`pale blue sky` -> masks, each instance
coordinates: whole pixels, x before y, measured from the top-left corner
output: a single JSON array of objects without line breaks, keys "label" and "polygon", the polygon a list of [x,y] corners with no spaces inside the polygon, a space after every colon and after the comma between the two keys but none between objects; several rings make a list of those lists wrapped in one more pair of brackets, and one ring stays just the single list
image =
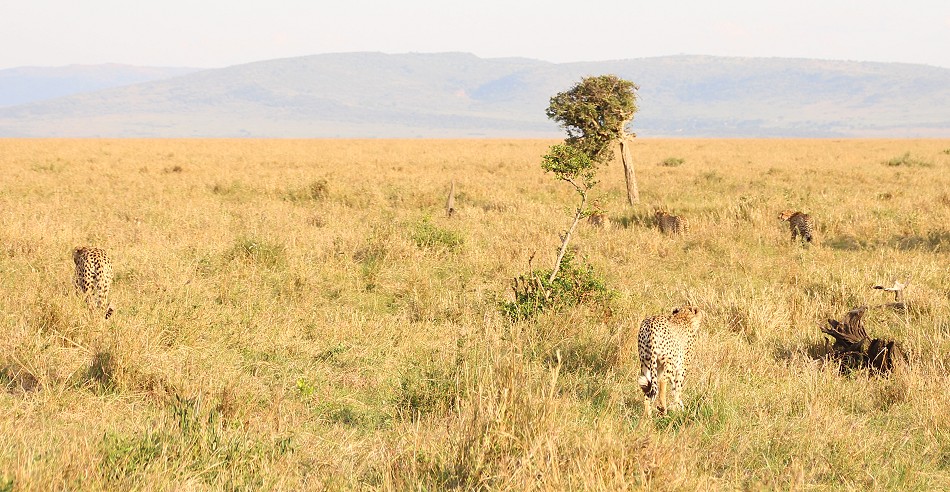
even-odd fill
[{"label": "pale blue sky", "polygon": [[782,1],[696,0],[610,1],[606,0],[548,1],[488,0],[406,0],[398,1],[354,0],[313,1],[293,0],[169,0],[145,2],[130,0],[0,0],[0,67],[114,63],[154,66],[219,67],[268,59],[337,52],[378,51],[389,53],[463,51],[483,57],[525,57],[557,62],[621,59],[677,54],[795,57],[846,60],[921,63],[950,68],[950,0],[794,0]]}]

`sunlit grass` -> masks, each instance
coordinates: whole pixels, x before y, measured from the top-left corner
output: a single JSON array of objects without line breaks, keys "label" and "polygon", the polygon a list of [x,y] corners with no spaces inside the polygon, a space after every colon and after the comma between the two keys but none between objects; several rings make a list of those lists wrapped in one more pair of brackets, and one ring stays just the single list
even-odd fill
[{"label": "sunlit grass", "polygon": [[[431,141],[236,140],[0,140],[0,432],[0,490],[373,489],[623,490],[764,489],[950,489],[950,210],[947,140],[641,140],[634,147],[642,204],[627,208],[619,162],[603,169],[592,197],[612,224],[608,229],[581,225],[571,243],[612,293],[606,304],[586,303],[524,321],[509,321],[500,307],[513,300],[512,278],[533,270],[550,268],[575,203],[571,190],[540,171],[540,157],[553,142],[490,140]],[[708,311],[685,388],[686,410],[642,423],[635,332],[640,320],[689,301]],[[910,354],[910,369],[887,378],[856,373],[845,376],[825,360],[819,326],[861,304],[872,305],[865,323],[872,336],[899,339]],[[114,317],[101,321],[72,293],[70,248],[83,244],[105,247],[115,261]],[[793,243],[777,214],[787,208],[809,212],[816,220],[816,242],[806,246]],[[904,313],[873,307],[891,300],[870,286],[896,278],[911,279]],[[688,236],[663,236],[651,221],[655,205],[689,218]],[[453,179],[456,215],[447,218],[443,207]]]}]

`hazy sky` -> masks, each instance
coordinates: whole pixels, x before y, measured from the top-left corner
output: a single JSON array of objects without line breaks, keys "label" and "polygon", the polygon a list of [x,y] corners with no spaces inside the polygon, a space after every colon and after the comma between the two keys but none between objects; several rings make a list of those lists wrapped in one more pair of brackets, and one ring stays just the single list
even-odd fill
[{"label": "hazy sky", "polygon": [[146,2],[131,0],[0,0],[0,67],[112,63],[157,66],[219,67],[267,59],[336,52],[375,51],[390,53],[463,51],[483,57],[526,57],[556,62],[619,59],[678,54],[797,57],[848,60],[922,63],[950,68],[950,0],[616,0],[541,1],[499,0],[328,0],[167,0]]}]

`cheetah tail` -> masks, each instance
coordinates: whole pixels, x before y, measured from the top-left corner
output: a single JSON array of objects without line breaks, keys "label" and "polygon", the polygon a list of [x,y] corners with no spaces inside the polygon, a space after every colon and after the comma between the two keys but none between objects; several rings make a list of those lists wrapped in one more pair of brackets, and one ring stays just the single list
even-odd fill
[{"label": "cheetah tail", "polygon": [[640,387],[646,397],[651,399],[655,397],[657,393],[657,386],[655,380],[652,376],[651,371],[643,371],[638,380]]},{"label": "cheetah tail", "polygon": [[105,319],[109,319],[114,312],[114,308],[112,304],[110,304],[106,310],[105,315]]}]

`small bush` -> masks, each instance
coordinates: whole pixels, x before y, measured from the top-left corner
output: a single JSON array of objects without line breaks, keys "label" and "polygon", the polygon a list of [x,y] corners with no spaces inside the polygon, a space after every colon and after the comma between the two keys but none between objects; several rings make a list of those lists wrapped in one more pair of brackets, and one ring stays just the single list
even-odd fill
[{"label": "small bush", "polygon": [[670,167],[677,167],[685,163],[684,158],[670,157],[660,162],[659,166]]},{"label": "small bush", "polygon": [[460,233],[453,231],[440,228],[432,223],[429,217],[424,217],[422,221],[415,226],[412,233],[412,240],[420,248],[436,249],[443,248],[452,251],[457,251],[464,242],[463,238]]},{"label": "small bush", "polygon": [[915,167],[931,167],[932,163],[913,156],[909,152],[905,152],[903,155],[884,161],[884,164],[894,167],[900,166]]},{"label": "small bush", "polygon": [[545,311],[561,309],[585,303],[607,303],[613,296],[613,292],[608,289],[604,280],[595,273],[592,266],[583,262],[577,264],[572,254],[568,251],[563,258],[558,276],[551,282],[549,278],[552,270],[536,270],[515,278],[513,288],[515,296],[515,301],[502,303],[502,313],[512,321],[530,319]]}]

